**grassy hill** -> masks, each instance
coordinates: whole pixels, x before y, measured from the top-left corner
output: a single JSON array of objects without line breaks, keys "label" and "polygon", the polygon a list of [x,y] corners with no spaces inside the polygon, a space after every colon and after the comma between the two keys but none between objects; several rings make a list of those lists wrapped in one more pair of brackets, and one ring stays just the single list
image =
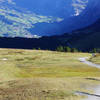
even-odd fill
[{"label": "grassy hill", "polygon": [[94,68],[82,63],[78,60],[78,58],[83,57],[90,57],[91,55],[87,53],[66,53],[58,52],[35,50],[21,50],[15,49],[17,50],[11,49],[0,49],[0,94],[0,100],[47,100],[73,100],[82,100],[80,99],[85,97],[84,96],[80,96],[76,94],[75,95],[75,91],[86,91],[91,92],[88,87],[94,87],[94,86],[99,83],[95,80],[88,80],[88,78],[95,78],[100,77],[100,70],[96,68]]}]

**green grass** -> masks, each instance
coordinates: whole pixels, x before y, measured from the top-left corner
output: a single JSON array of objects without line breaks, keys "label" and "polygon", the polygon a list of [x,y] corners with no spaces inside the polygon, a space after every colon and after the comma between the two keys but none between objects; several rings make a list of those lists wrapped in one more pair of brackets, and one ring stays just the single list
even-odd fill
[{"label": "green grass", "polygon": [[[78,58],[83,57],[91,57],[91,54],[85,53],[68,53],[58,52],[35,50],[24,50],[4,49],[0,49],[0,90],[1,94],[2,94],[2,99],[0,99],[1,100],[5,100],[6,96],[8,96],[8,99],[6,100],[9,100],[9,98],[13,98],[15,100],[20,100],[20,98],[23,98],[23,100],[53,100],[51,99],[58,100],[79,100],[84,97],[83,96],[79,96],[74,94],[75,91],[85,91],[92,92],[88,89],[91,87],[95,87],[94,86],[99,83],[95,80],[89,80],[86,78],[93,78],[98,79],[100,76],[100,71],[98,68],[94,68],[87,65],[79,61]],[[2,91],[1,90],[4,90],[6,94],[2,93]]]}]

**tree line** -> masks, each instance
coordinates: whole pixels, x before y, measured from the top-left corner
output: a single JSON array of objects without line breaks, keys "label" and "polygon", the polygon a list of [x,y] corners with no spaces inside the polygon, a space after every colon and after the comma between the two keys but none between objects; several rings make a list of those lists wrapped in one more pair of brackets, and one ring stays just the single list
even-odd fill
[{"label": "tree line", "polygon": [[100,53],[100,48],[95,48],[91,50],[90,53]]},{"label": "tree line", "polygon": [[[76,48],[72,48],[67,46],[61,46],[57,47],[56,51],[63,52],[84,52]],[[94,48],[90,50],[89,49],[88,53],[100,53],[100,48]]]},{"label": "tree line", "polygon": [[60,46],[58,47],[57,47],[56,51],[61,52],[81,52],[79,50],[75,48],[71,48],[67,46]]},{"label": "tree line", "polygon": [[[54,50],[52,51],[65,52],[73,52],[71,53],[78,52],[82,52],[95,53],[100,53],[100,48],[94,48],[90,50],[86,51],[82,51],[76,48],[72,48],[68,46],[59,46]],[[38,48],[34,48],[34,50],[44,50],[40,48],[40,47]],[[47,50],[49,49],[44,49]]]}]

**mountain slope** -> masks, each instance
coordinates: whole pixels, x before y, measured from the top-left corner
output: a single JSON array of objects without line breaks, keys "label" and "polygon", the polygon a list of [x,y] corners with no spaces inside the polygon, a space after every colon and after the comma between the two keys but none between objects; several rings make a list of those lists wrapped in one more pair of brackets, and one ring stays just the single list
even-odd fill
[{"label": "mountain slope", "polygon": [[[73,32],[72,34],[76,34],[76,36],[75,36],[71,39],[69,40],[72,46],[73,46],[80,49],[85,50],[89,50],[95,48],[100,48],[100,18],[97,22],[88,27],[78,30]],[[80,34],[82,35],[79,35]]]},{"label": "mountain slope", "polygon": [[48,16],[44,16],[36,14],[25,9],[18,7],[15,5],[14,5],[11,3],[3,2],[3,0],[0,4],[0,36],[11,37],[34,37],[35,33],[32,33],[28,30],[35,27],[33,26],[37,23],[49,23],[58,22],[63,19],[61,19],[57,17]]},{"label": "mountain slope", "polygon": [[42,0],[42,3],[41,0],[4,0],[0,0],[0,36],[11,37],[34,37],[34,35],[38,37],[39,36],[44,36],[59,35],[63,33],[72,32],[70,31],[78,29],[84,27],[85,27],[91,24],[97,20],[100,16],[100,11],[99,13],[100,7],[99,8],[100,2],[100,0],[60,0]]},{"label": "mountain slope", "polygon": [[47,37],[49,36],[42,37],[37,39],[35,38],[29,38],[31,39],[27,38],[0,38],[0,47],[5,48],[16,48],[27,49],[31,49],[36,48],[36,49],[40,48],[44,50],[45,49],[51,50],[55,50],[58,46],[68,46],[72,48],[76,48],[82,51],[90,51],[95,48],[100,48],[100,20],[98,20],[98,21],[90,26],[79,30],[73,31],[74,32],[67,34],[69,33],[66,33],[62,35],[56,36],[58,35]]}]

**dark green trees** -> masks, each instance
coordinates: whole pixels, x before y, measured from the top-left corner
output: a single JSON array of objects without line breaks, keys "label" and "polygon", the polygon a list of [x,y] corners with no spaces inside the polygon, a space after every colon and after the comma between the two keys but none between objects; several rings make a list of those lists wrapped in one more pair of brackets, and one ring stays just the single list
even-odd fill
[{"label": "dark green trees", "polygon": [[91,51],[89,52],[93,53],[100,53],[100,48],[95,48]]},{"label": "dark green trees", "polygon": [[58,46],[60,47],[57,47],[56,51],[63,52],[64,52],[64,47],[62,46]]},{"label": "dark green trees", "polygon": [[74,52],[72,53],[76,52],[79,52],[79,50],[75,48],[71,48],[67,46],[61,46],[57,47],[56,51],[63,52]]}]

